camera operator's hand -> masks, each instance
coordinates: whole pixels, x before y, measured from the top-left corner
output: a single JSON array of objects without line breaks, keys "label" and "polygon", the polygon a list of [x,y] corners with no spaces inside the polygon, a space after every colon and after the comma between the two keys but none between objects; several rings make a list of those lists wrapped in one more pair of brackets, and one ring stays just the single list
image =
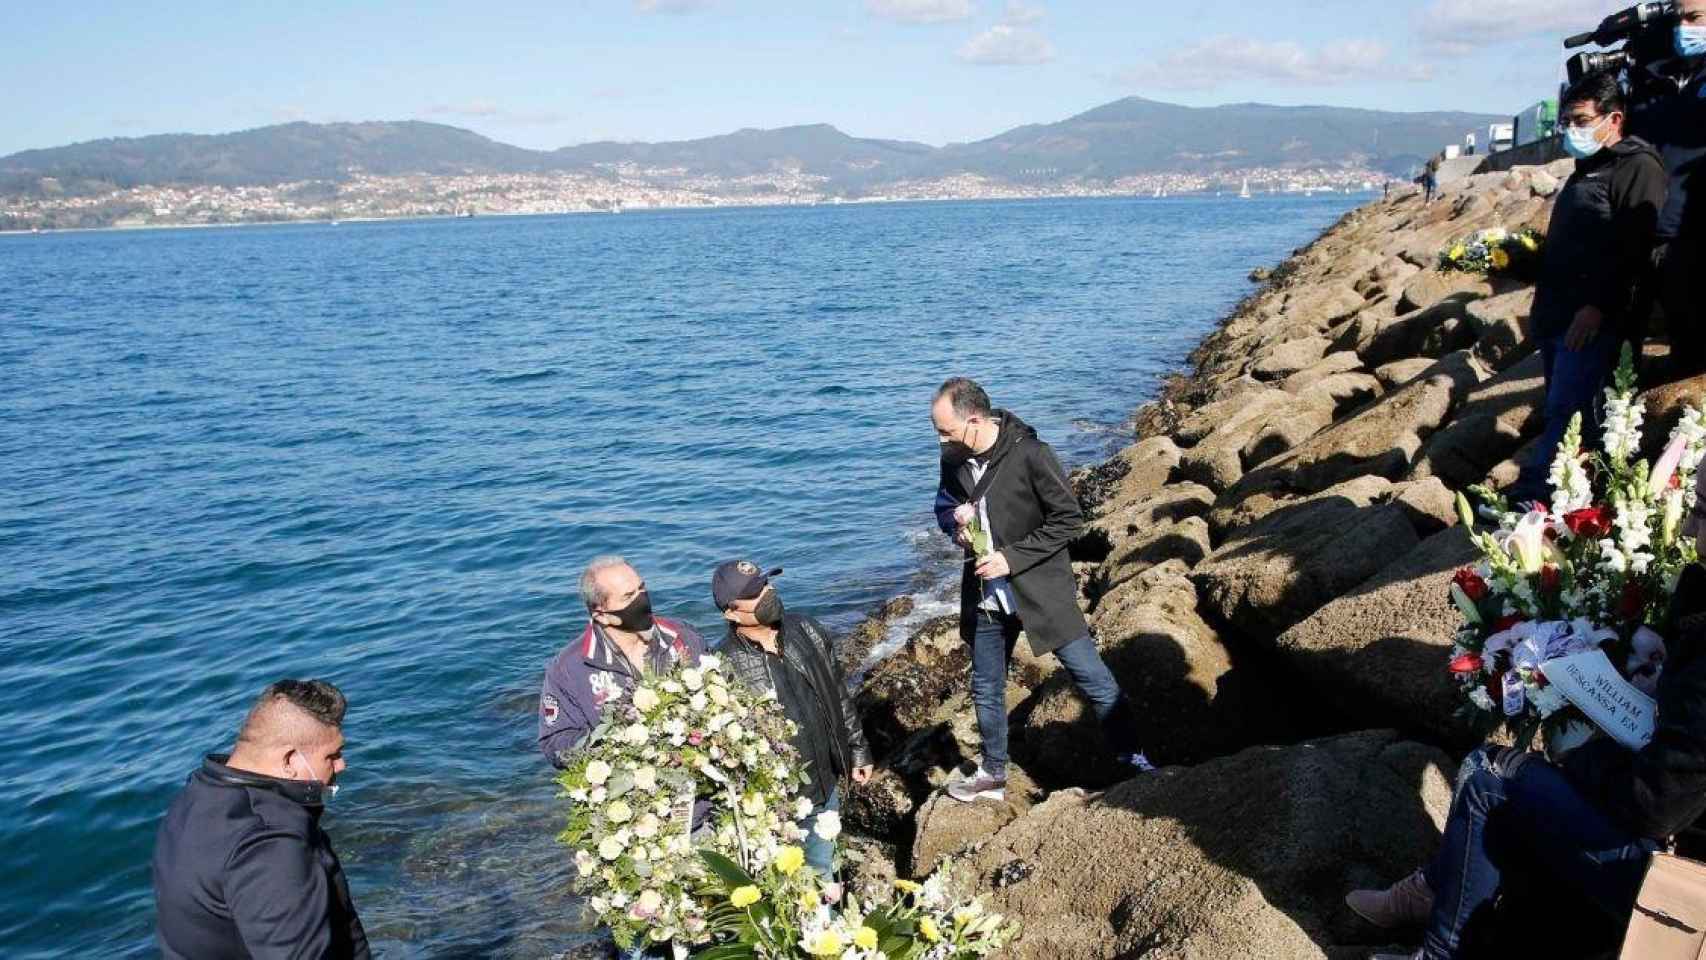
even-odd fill
[{"label": "camera operator's hand", "polygon": [[1565,336],[1565,347],[1572,351],[1579,351],[1588,345],[1599,333],[1604,321],[1604,314],[1596,306],[1588,305],[1578,310],[1573,322]]}]

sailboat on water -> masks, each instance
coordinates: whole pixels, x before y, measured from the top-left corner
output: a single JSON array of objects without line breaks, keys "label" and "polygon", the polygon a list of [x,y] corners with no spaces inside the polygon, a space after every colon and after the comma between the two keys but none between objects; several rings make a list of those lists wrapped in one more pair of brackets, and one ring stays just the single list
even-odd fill
[{"label": "sailboat on water", "polygon": [[1250,189],[1248,177],[1243,178],[1242,188],[1238,196],[1242,199],[1251,199],[1252,195]]}]

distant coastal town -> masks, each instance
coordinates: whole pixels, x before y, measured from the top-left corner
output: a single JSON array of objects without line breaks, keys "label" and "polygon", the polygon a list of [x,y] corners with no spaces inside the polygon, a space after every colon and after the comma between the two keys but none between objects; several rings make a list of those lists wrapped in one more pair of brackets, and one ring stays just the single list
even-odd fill
[{"label": "distant coastal town", "polygon": [[969,173],[885,183],[858,194],[832,187],[827,177],[783,169],[736,179],[620,163],[591,173],[553,173],[377,176],[356,172],[341,180],[309,180],[257,186],[145,185],[94,193],[60,191],[49,177],[34,196],[0,196],[0,231],[21,231],[493,215],[586,213],[649,209],[828,204],[856,202],[1237,194],[1247,190],[1253,195],[1371,190],[1390,178],[1386,174],[1358,167],[1301,169],[1258,167],[1234,171],[1152,173],[1105,180],[1060,176],[1056,170],[1038,170],[1010,180]]}]

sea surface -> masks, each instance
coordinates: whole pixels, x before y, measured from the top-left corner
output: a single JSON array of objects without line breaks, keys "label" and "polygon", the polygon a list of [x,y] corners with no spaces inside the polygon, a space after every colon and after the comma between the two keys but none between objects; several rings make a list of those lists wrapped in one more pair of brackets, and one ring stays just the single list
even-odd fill
[{"label": "sea surface", "polygon": [[149,859],[160,814],[204,753],[227,749],[248,702],[266,682],[285,676],[329,677],[350,695],[348,771],[327,819],[379,957],[544,957],[589,939],[554,835],[560,808],[535,740],[535,703],[543,664],[584,625],[575,585],[581,565],[596,553],[625,553],[648,580],[660,611],[710,629],[709,570],[738,555],[788,569],[778,584],[787,603],[845,630],[887,597],[934,593],[951,566],[929,524],[937,446],[927,415],[933,388],[949,374],[974,375],[1074,464],[1100,457],[1120,441],[1128,414],[1250,288],[1246,274],[1306,243],[1362,197],[936,203],[0,236],[0,850],[0,956],[153,956]]}]

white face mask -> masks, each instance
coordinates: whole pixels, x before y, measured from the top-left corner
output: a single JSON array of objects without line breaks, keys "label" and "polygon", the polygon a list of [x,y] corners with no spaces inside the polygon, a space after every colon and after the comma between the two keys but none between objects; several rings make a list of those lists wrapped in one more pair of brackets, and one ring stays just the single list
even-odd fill
[{"label": "white face mask", "polygon": [[[306,755],[298,751],[298,755],[308,767],[308,781],[320,784],[322,792],[323,801],[329,803],[335,798],[340,789],[341,785],[334,782],[329,782],[329,778],[336,775],[329,769],[327,778],[321,778],[314,771],[311,763],[307,762]],[[329,765],[335,768],[335,760]]]}]

